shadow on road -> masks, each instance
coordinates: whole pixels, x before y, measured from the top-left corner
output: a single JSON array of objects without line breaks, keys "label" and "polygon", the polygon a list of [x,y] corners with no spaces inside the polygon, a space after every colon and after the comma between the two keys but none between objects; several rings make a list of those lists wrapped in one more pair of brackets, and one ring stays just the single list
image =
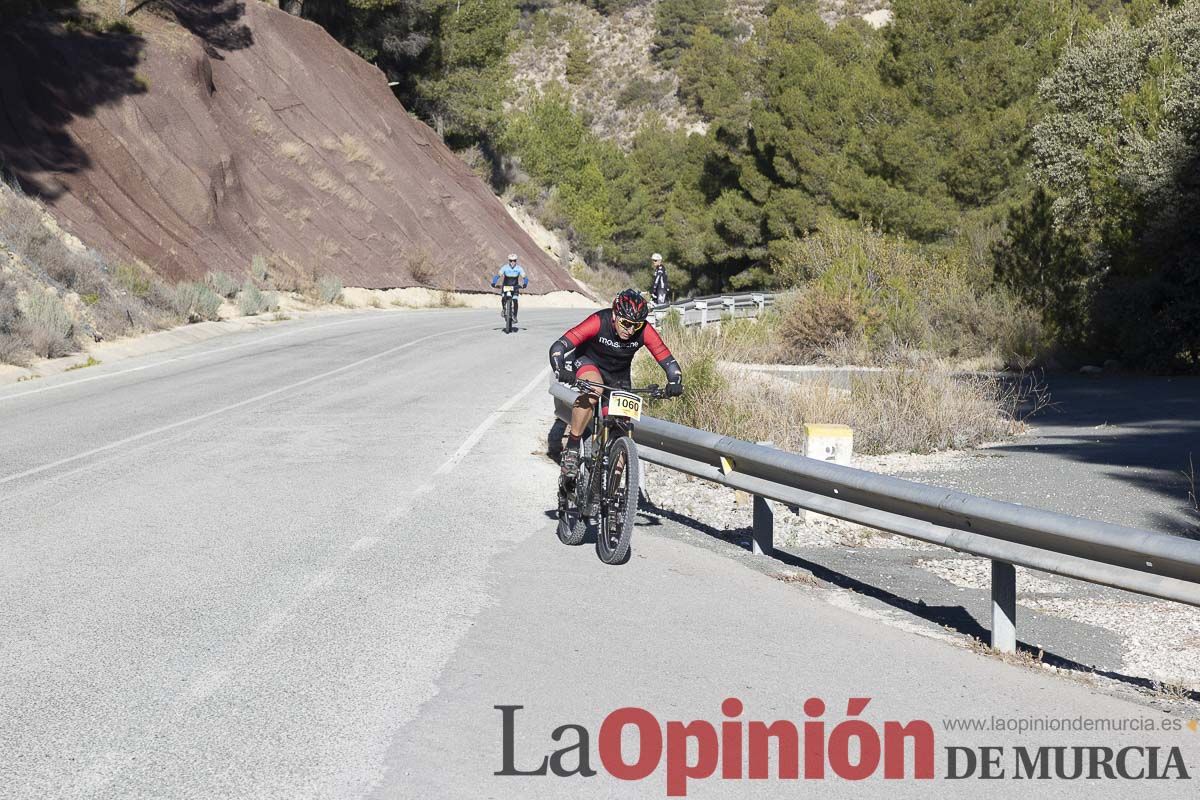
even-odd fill
[{"label": "shadow on road", "polygon": [[[777,550],[774,557],[780,564],[808,571],[818,580],[883,603],[893,608],[984,643],[990,642],[990,633],[969,610],[960,605],[928,605],[921,600],[910,600],[891,591],[788,552]],[[1159,686],[1151,680],[1085,664],[1034,645],[1018,640],[1018,650],[1048,665],[1080,675],[1095,675],[1143,690],[1156,691]],[[734,544],[744,550],[751,550],[752,531],[748,528],[728,531],[722,531],[672,511],[646,503],[643,510],[715,539]],[[1200,703],[1200,692],[1184,692],[1180,697]]]},{"label": "shadow on road", "polygon": [[1189,457],[1200,466],[1200,377],[1109,376],[1090,378],[1063,375],[1049,378],[1054,406],[1040,412],[1030,421],[1039,428],[1037,437],[991,448],[991,452],[1009,454],[1032,454],[1096,465],[1105,478],[1128,484],[1166,499],[1164,509],[1150,513],[1156,527],[1189,538],[1200,538],[1200,515],[1189,501]]}]

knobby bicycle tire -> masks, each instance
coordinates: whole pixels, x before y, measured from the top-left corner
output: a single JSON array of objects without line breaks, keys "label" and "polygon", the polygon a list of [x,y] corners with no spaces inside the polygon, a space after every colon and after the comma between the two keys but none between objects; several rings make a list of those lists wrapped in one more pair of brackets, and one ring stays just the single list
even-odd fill
[{"label": "knobby bicycle tire", "polygon": [[615,438],[609,446],[609,459],[606,491],[608,495],[602,505],[603,510],[597,534],[597,555],[606,564],[622,564],[628,557],[636,515],[640,467],[635,444],[629,436],[620,436]]}]

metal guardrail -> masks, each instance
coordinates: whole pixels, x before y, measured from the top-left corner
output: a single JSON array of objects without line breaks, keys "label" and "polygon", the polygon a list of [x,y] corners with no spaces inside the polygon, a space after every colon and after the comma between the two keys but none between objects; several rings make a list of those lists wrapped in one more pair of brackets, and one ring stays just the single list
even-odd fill
[{"label": "metal guardrail", "polygon": [[[753,494],[753,552],[768,555],[773,554],[774,501],[992,560],[992,646],[999,651],[1016,651],[1016,564],[1068,577],[1200,607],[1200,541],[1007,503],[847,467],[645,416],[633,432],[641,459]],[[578,393],[557,382],[550,387],[559,416],[563,416]]]},{"label": "metal guardrail", "polygon": [[711,322],[719,321],[726,314],[734,318],[754,317],[763,312],[766,307],[774,303],[774,294],[757,292],[756,293],[726,294],[690,298],[672,303],[653,306],[650,313],[652,323],[658,325],[671,312],[680,313],[683,325],[699,325],[704,328]]}]

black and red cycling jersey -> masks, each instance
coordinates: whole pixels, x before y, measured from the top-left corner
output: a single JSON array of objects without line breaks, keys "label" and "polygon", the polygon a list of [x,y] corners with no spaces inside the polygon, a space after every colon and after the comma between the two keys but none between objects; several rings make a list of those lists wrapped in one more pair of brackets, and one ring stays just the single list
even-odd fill
[{"label": "black and red cycling jersey", "polygon": [[682,372],[670,351],[654,328],[648,322],[626,340],[616,332],[612,309],[604,309],[591,315],[560,337],[550,348],[550,361],[553,369],[559,373],[566,364],[567,354],[573,350],[573,359],[578,364],[595,364],[604,379],[628,384],[631,363],[639,349],[644,345],[666,373],[669,384],[682,381]]}]

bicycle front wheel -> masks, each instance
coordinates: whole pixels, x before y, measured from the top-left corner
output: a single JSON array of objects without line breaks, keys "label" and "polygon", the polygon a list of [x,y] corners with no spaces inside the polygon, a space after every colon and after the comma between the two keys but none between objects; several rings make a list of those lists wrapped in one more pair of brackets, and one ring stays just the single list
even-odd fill
[{"label": "bicycle front wheel", "polygon": [[586,535],[587,529],[587,524],[582,518],[579,508],[575,504],[572,496],[575,492],[566,492],[560,489],[559,498],[557,533],[558,537],[563,544],[574,546],[582,543]]},{"label": "bicycle front wheel", "polygon": [[629,436],[618,436],[610,446],[606,489],[597,539],[597,555],[606,564],[622,564],[628,559],[633,529],[636,517],[639,480],[639,463],[635,444]]}]

